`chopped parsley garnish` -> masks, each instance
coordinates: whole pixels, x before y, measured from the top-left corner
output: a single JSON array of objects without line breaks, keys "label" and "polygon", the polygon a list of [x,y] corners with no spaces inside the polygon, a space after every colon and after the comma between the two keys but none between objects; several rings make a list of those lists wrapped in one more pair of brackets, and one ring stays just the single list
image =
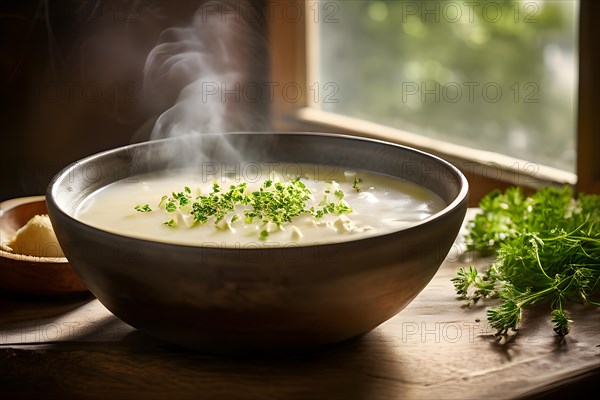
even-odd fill
[{"label": "chopped parsley garnish", "polygon": [[152,210],[149,206],[149,204],[144,204],[146,205],[137,205],[133,208],[136,208],[134,209],[140,212],[151,212]]},{"label": "chopped parsley garnish", "polygon": [[[292,222],[293,218],[303,214],[309,214],[316,218],[321,218],[327,214],[334,214],[338,215],[351,213],[352,209],[344,200],[345,194],[334,181],[326,188],[324,198],[319,204],[319,208],[308,207],[307,202],[313,199],[313,194],[300,179],[300,177],[288,182],[276,182],[271,179],[267,180],[255,191],[249,193],[247,183],[243,182],[224,188],[215,181],[212,185],[212,192],[206,195],[199,195],[195,198],[192,197],[190,188],[186,186],[183,192],[173,193],[169,196],[163,196],[158,205],[158,209],[163,209],[170,213],[178,211],[192,215],[194,224],[203,224],[212,221],[217,224],[228,217],[230,225],[242,219],[244,223],[249,224],[257,221],[265,225],[271,223],[280,228],[286,223]],[[259,238],[264,241],[270,233],[267,229],[260,231]],[[176,221],[172,219],[164,223],[168,226],[176,226]],[[328,198],[332,191],[334,200],[330,202]]]},{"label": "chopped parsley garnish", "polygon": [[355,177],[353,185],[353,188],[358,192],[362,191],[361,190],[358,186],[358,184],[362,182],[362,179]]},{"label": "chopped parsley garnish", "polygon": [[158,208],[164,207],[163,206],[167,200],[168,198],[169,197],[165,195],[165,197],[164,195],[158,205]]},{"label": "chopped parsley garnish", "polygon": [[474,303],[483,298],[498,297],[500,304],[487,310],[489,324],[501,335],[518,329],[524,307],[536,303],[549,303],[551,318],[555,332],[562,337],[569,333],[572,323],[565,308],[567,304],[575,302],[599,306],[598,295],[600,291],[600,196],[580,193],[577,199],[569,187],[560,189],[548,187],[539,190],[527,198],[519,188],[511,188],[502,193],[496,190],[484,197],[480,203],[481,212],[469,223],[466,241],[468,250],[484,256],[495,255],[495,260],[484,272],[479,272],[472,266],[462,267],[452,280],[459,298]]},{"label": "chopped parsley garnish", "polygon": [[175,202],[171,201],[168,201],[166,205],[166,211],[171,212],[175,212],[177,210],[177,206]]},{"label": "chopped parsley garnish", "polygon": [[170,227],[176,226],[176,223],[174,219],[170,219],[169,221],[164,222],[164,224]]}]

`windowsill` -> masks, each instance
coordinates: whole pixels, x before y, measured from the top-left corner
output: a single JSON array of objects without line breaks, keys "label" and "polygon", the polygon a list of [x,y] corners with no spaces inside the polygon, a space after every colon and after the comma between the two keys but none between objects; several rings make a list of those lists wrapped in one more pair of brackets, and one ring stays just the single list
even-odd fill
[{"label": "windowsill", "polygon": [[383,125],[310,107],[304,107],[296,110],[281,122],[286,126],[299,126],[307,129],[366,137],[390,142],[416,148],[439,156],[455,164],[465,172],[480,175],[493,180],[502,181],[510,184],[537,188],[548,185],[575,185],[578,177],[573,173],[524,160],[519,159],[493,152],[475,149],[442,141]]}]

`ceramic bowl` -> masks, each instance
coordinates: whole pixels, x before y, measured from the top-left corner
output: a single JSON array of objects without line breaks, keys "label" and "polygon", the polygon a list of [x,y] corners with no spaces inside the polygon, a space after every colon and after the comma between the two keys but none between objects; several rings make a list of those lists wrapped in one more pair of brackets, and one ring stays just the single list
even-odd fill
[{"label": "ceramic bowl", "polygon": [[[364,334],[400,312],[429,283],[448,253],[459,231],[467,208],[468,184],[463,174],[448,162],[418,150],[380,141],[340,135],[305,133],[237,133],[233,134],[209,134],[141,143],[104,152],[76,162],[55,176],[47,191],[48,210],[59,241],[72,266],[94,295],[119,318],[142,331],[171,343],[208,352],[236,354],[257,351],[296,351],[336,343]],[[183,153],[194,154],[204,163],[219,162],[309,163],[376,172],[416,183],[432,190],[445,201],[446,207],[432,216],[412,226],[382,235],[340,243],[305,246],[260,248],[220,248],[169,244],[123,236],[89,226],[75,219],[76,209],[87,196],[111,183],[139,173],[184,167],[190,163]],[[173,145],[180,150],[173,154]]]}]

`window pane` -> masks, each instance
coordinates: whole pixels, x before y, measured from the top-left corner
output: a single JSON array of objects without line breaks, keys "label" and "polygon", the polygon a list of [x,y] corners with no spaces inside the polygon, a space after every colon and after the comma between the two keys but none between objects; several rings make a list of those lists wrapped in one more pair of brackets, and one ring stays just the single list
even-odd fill
[{"label": "window pane", "polygon": [[320,99],[318,106],[325,110],[377,122],[457,144],[493,151],[574,172],[575,168],[576,37],[578,1],[398,1],[323,0],[313,12],[318,19],[319,46],[316,69],[320,85],[333,81],[339,90],[334,97]]}]

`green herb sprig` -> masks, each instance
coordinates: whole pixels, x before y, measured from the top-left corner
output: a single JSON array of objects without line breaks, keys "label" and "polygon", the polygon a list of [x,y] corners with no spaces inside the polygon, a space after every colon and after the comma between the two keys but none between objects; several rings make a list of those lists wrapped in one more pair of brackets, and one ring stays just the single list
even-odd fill
[{"label": "green herb sprig", "polygon": [[355,177],[353,184],[353,188],[358,192],[362,191],[361,190],[359,186],[358,187],[359,183],[362,183],[362,179]]},{"label": "green herb sprig", "polygon": [[600,306],[594,297],[600,290],[600,195],[580,194],[577,199],[569,187],[560,189],[548,187],[541,189],[531,196],[525,196],[519,188],[513,187],[504,192],[494,191],[483,198],[480,203],[481,212],[469,223],[466,238],[467,249],[483,256],[495,256],[495,260],[487,269],[480,273],[472,265],[460,268],[452,280],[459,298],[474,303],[481,299],[495,297],[500,299],[500,304],[487,310],[488,323],[501,335],[518,329],[523,310],[528,305],[538,303],[550,304],[553,329],[561,337],[569,333],[572,323],[565,308],[568,303],[577,302]]},{"label": "green herb sprig", "polygon": [[137,211],[140,212],[151,212],[152,210],[149,205],[150,204],[146,204],[144,205],[137,205],[133,208]]}]

